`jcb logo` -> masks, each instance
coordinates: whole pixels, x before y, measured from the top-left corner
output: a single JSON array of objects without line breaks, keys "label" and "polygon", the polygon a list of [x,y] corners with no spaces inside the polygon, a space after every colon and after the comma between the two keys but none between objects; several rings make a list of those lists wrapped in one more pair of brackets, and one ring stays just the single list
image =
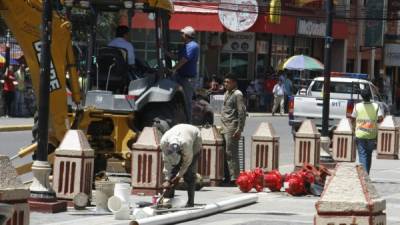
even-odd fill
[{"label": "jcb logo", "polygon": [[[52,58],[51,57],[50,66],[50,82],[49,87],[50,85],[50,92],[52,92],[56,90],[61,88],[61,86],[55,69]],[[42,47],[41,41],[38,41],[33,43],[34,45],[34,49],[36,53],[39,65],[40,65],[40,60],[41,60],[40,56],[41,52],[41,45]]]}]

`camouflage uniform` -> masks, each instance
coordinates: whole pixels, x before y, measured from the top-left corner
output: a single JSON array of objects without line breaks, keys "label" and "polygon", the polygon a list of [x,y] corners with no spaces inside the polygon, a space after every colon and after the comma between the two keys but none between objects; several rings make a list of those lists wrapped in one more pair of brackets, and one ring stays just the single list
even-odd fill
[{"label": "camouflage uniform", "polygon": [[[244,104],[243,95],[241,91],[237,89],[230,91],[226,91],[224,95],[224,103],[221,116],[222,128],[222,132],[224,136],[225,142],[225,150],[226,162],[227,162],[231,180],[235,180],[240,172],[238,153],[238,148],[239,140],[233,139],[233,134],[237,131],[242,133],[244,128],[246,116],[246,108]],[[227,175],[224,177],[229,179]]]}]

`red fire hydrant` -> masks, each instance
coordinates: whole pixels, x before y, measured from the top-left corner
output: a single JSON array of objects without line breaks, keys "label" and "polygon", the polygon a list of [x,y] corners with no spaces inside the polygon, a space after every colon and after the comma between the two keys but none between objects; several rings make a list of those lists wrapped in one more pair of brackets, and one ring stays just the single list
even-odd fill
[{"label": "red fire hydrant", "polygon": [[300,195],[306,194],[306,192],[304,178],[301,174],[302,173],[292,173],[288,175],[287,175],[285,179],[286,187],[285,186],[285,191],[291,195],[297,196]]},{"label": "red fire hydrant", "polygon": [[281,174],[276,170],[274,170],[264,175],[264,185],[268,188],[273,192],[278,191],[282,188],[283,179]]},{"label": "red fire hydrant", "polygon": [[262,192],[264,188],[264,171],[260,168],[256,168],[253,172],[253,187],[255,188],[257,192]]},{"label": "red fire hydrant", "polygon": [[239,189],[243,192],[249,192],[253,187],[253,182],[254,178],[252,172],[241,172],[236,181],[236,183],[239,187]]}]

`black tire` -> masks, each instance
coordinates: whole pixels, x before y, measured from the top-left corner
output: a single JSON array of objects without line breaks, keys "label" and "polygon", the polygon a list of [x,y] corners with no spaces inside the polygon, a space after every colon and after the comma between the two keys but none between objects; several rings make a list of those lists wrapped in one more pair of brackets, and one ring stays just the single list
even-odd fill
[{"label": "black tire", "polygon": [[[158,127],[157,123],[161,123],[164,128],[159,130],[164,132],[174,125],[187,122],[187,118],[185,113],[184,106],[181,101],[180,102],[176,97],[173,101],[169,102],[156,102],[150,103],[143,108],[139,114],[137,124],[139,125],[137,126],[141,131],[145,127],[149,127],[154,126]],[[164,127],[166,123],[169,127]]]}]

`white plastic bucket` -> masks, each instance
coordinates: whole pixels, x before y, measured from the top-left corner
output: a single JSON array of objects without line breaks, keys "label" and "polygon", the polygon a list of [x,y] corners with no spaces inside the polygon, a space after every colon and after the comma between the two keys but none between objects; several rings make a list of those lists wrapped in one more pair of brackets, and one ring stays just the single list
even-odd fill
[{"label": "white plastic bucket", "polygon": [[120,197],[121,201],[129,203],[130,202],[130,198],[131,188],[130,184],[126,183],[116,183],[115,185],[114,192],[114,196]]},{"label": "white plastic bucket", "polygon": [[107,207],[107,203],[108,197],[105,193],[100,190],[96,190],[95,193],[95,198],[96,212],[104,212],[108,211]]}]

